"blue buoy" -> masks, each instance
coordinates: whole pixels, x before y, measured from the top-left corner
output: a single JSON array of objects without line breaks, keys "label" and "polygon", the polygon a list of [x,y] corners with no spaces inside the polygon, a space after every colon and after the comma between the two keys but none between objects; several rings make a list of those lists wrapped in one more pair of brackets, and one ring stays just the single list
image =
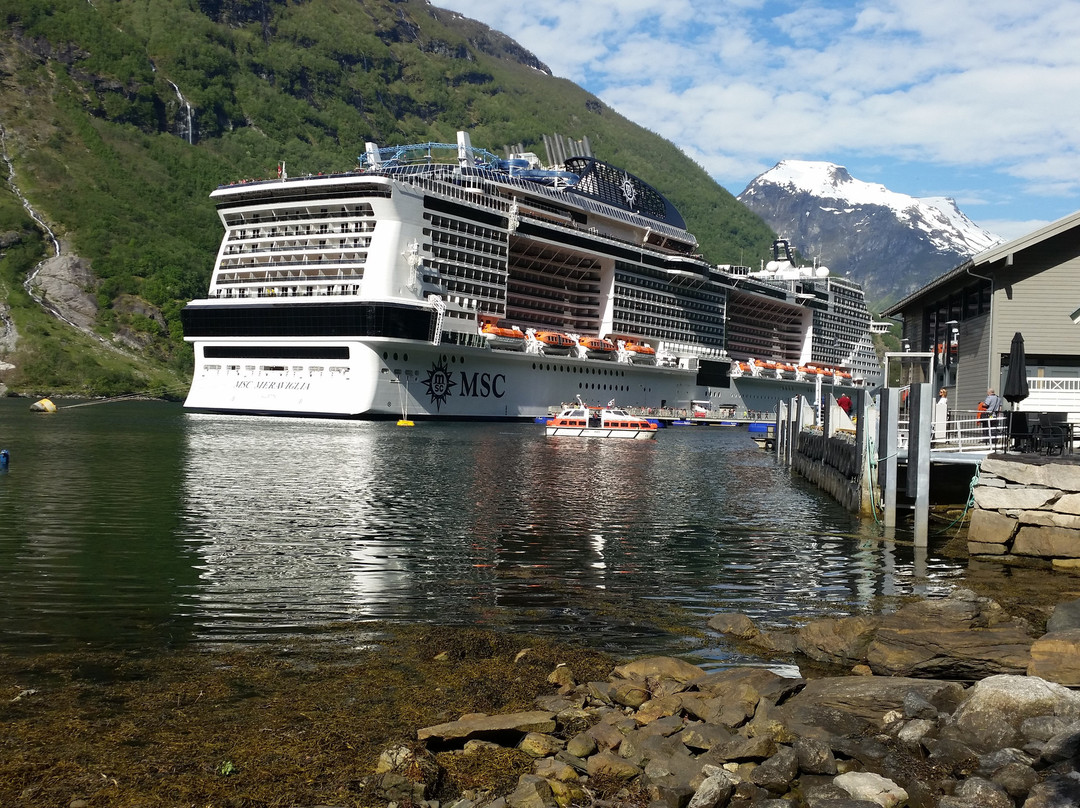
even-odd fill
[{"label": "blue buoy", "polygon": [[0,452],[0,471],[6,471],[8,468],[10,457],[9,451],[3,448]]}]

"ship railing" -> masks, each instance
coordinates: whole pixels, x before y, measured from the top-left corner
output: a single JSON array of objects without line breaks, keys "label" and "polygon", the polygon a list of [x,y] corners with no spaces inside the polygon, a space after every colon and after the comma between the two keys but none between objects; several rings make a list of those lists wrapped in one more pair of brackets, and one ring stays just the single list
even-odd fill
[{"label": "ship railing", "polygon": [[230,286],[217,288],[209,294],[209,298],[271,298],[288,297],[359,296],[362,292],[361,284],[357,283],[355,278],[353,283],[344,283],[313,285],[283,285],[254,288]]},{"label": "ship railing", "polygon": [[[251,275],[276,272],[282,272],[291,267],[321,267],[330,272],[338,274],[339,270],[334,267],[347,267],[349,273],[354,272],[354,267],[364,267],[368,261],[366,255],[362,258],[343,258],[327,256],[321,260],[312,259],[308,260],[286,261],[240,261],[223,259],[218,269],[219,273],[229,272],[238,274],[242,273]],[[304,271],[298,274],[312,274]]]},{"label": "ship railing", "polygon": [[[278,213],[272,210],[263,210],[246,218],[241,214],[226,214],[226,224],[235,228],[250,228],[268,225],[287,226],[290,222],[309,220],[325,220],[362,217],[362,221],[357,224],[371,225],[375,224],[369,219],[374,216],[374,211],[369,203],[363,203],[357,207],[354,203],[353,209],[330,209],[313,213],[304,213],[291,208],[286,212]],[[379,195],[389,197],[390,191]]]},{"label": "ship railing", "polygon": [[364,279],[364,271],[344,271],[329,266],[324,269],[304,270],[300,272],[290,272],[276,269],[272,270],[252,271],[219,270],[214,280],[217,285],[232,285],[245,287],[259,285],[275,285],[283,283],[310,283],[357,282]]},{"label": "ship railing", "polygon": [[[230,256],[256,255],[270,253],[298,253],[325,250],[329,245],[320,245],[318,241],[352,241],[352,244],[335,244],[331,246],[339,250],[367,249],[373,240],[369,232],[358,236],[354,234],[320,233],[298,238],[293,236],[275,237],[275,236],[230,240],[224,254]],[[264,242],[273,239],[276,246],[265,246]],[[292,244],[279,244],[286,239],[297,242]],[[306,243],[300,243],[302,238]]]}]

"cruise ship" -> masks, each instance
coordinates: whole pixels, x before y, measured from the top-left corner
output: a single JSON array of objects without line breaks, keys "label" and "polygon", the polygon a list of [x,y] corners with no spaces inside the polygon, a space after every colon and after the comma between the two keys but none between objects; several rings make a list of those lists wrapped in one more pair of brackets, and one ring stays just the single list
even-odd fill
[{"label": "cruise ship", "polygon": [[532,153],[510,150],[502,157],[473,146],[463,131],[455,144],[430,143],[382,149],[369,142],[355,172],[289,177],[283,166],[276,179],[237,182],[212,192],[224,231],[206,298],[191,301],[181,313],[185,337],[194,346],[195,372],[185,407],[191,411],[347,418],[533,419],[579,396],[588,403],[616,402],[622,407],[681,411],[699,407],[734,416],[774,411],[778,400],[867,378],[858,362],[873,365],[867,311],[858,285],[799,268],[776,258],[760,270],[708,264],[672,203],[640,178],[592,157],[587,144],[547,138],[550,167]]}]

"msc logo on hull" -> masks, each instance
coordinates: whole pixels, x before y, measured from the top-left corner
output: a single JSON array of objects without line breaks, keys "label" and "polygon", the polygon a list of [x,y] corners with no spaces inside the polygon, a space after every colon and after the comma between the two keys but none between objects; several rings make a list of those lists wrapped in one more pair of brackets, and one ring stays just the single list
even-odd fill
[{"label": "msc logo on hull", "polygon": [[456,381],[453,373],[448,369],[445,358],[433,364],[427,373],[427,377],[423,382],[427,390],[430,402],[436,406],[437,411],[441,411],[441,407],[452,396],[475,398],[502,398],[505,394],[506,378],[504,374],[493,374],[485,372],[472,372],[458,371]]}]

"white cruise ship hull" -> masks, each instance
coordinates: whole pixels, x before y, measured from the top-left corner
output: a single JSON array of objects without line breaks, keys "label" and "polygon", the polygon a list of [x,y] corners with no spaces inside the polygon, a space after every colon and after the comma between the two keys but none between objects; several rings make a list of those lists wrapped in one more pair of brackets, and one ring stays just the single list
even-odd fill
[{"label": "white cruise ship hull", "polygon": [[[695,373],[682,369],[639,366],[608,361],[496,351],[480,347],[444,346],[406,340],[372,338],[349,341],[310,343],[310,348],[331,347],[348,350],[348,359],[260,359],[226,358],[198,361],[185,407],[193,411],[344,418],[393,418],[467,420],[522,420],[547,415],[551,408],[578,397],[599,404],[615,399],[621,406],[648,408],[687,408],[695,390]],[[294,350],[298,341],[260,343],[261,351],[272,355],[274,348]],[[219,353],[230,353],[229,343],[205,343],[199,347],[219,348]]]}]

